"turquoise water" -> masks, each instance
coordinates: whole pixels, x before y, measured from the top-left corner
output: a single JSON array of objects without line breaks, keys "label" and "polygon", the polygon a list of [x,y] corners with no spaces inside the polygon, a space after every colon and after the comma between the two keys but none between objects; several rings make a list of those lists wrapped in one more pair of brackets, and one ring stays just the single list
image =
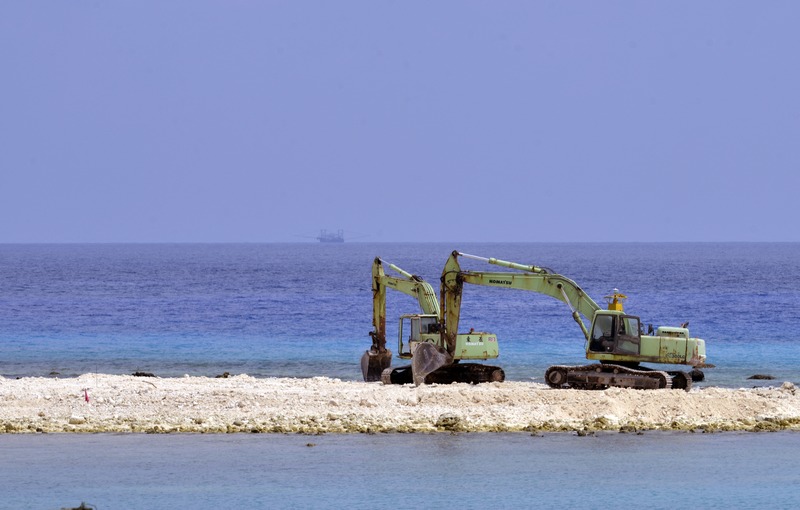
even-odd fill
[{"label": "turquoise water", "polygon": [[141,508],[400,508],[639,508],[662,509],[687,508],[754,508],[791,509],[800,506],[800,432],[700,434],[647,432],[643,435],[611,434],[583,437],[565,434],[550,434],[539,437],[522,434],[420,434],[312,436],[290,435],[50,435],[0,436],[0,480],[4,489],[0,508],[57,508],[87,502],[102,510]]}]

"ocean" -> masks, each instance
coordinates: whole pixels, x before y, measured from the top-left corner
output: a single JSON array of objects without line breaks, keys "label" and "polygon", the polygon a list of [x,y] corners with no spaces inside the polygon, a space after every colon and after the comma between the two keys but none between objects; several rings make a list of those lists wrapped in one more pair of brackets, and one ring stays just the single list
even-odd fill
[{"label": "ocean", "polygon": [[[174,244],[0,245],[0,375],[7,377],[57,375],[64,378],[94,372],[126,375],[141,370],[163,377],[246,373],[258,377],[300,377],[323,376],[360,381],[359,357],[371,345],[371,264],[377,256],[427,280],[437,289],[443,265],[452,250],[547,267],[574,280],[599,303],[615,288],[627,295],[626,312],[640,316],[644,324],[676,326],[688,321],[691,334],[707,341],[708,362],[717,366],[706,371],[706,385],[736,387],[766,384],[746,379],[753,374],[770,374],[780,381],[800,382],[800,244],[635,243],[583,244],[518,243],[492,244],[299,243],[295,244]],[[495,364],[503,367],[509,379],[541,382],[548,365],[584,363],[584,339],[564,302],[525,291],[468,286],[464,290],[461,329],[489,330],[497,334],[501,353]],[[387,298],[388,346],[396,351],[397,319],[401,314],[419,312],[415,299],[391,290]],[[498,270],[497,266],[461,259],[464,269]]]},{"label": "ocean", "polygon": [[[452,250],[550,268],[573,279],[598,302],[615,288],[628,296],[626,311],[655,326],[688,323],[692,335],[705,339],[710,367],[701,386],[732,388],[777,385],[786,380],[800,385],[800,243],[367,243],[297,244],[134,244],[0,245],[0,376],[72,377],[85,373],[129,374],[141,370],[165,377],[246,373],[256,377],[327,377],[360,381],[359,359],[371,342],[371,264],[376,255],[426,279],[437,289],[443,264]],[[100,508],[321,507],[514,507],[570,504],[592,507],[647,502],[652,509],[701,504],[710,508],[793,508],[800,504],[799,434],[680,434],[648,432],[642,436],[620,434],[579,437],[562,433],[535,438],[524,434],[461,434],[350,436],[206,436],[68,435],[0,436],[0,508],[58,508],[88,502]],[[566,305],[548,297],[520,291],[467,286],[464,292],[461,327],[497,333],[501,356],[491,363],[503,366],[508,380],[541,382],[548,365],[584,363],[583,338]],[[397,316],[419,310],[414,299],[396,292],[387,296],[389,347],[396,351]],[[462,260],[464,269],[498,270],[476,261]],[[775,380],[749,380],[755,373],[773,376]]]}]

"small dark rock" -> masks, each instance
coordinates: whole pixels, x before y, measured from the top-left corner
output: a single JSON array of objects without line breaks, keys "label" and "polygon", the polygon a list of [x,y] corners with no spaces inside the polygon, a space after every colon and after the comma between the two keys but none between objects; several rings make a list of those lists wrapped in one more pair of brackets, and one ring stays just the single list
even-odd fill
[{"label": "small dark rock", "polygon": [[147,372],[136,371],[131,375],[138,377],[156,377],[153,373]]},{"label": "small dark rock", "polygon": [[756,374],[746,378],[749,380],[774,380],[775,378],[774,376],[765,374]]},{"label": "small dark rock", "polygon": [[230,373],[226,371],[222,374],[216,376],[216,378],[228,378],[230,377]]},{"label": "small dark rock", "polygon": [[461,418],[458,416],[450,414],[442,414],[434,425],[439,429],[447,431],[460,431],[462,427]]}]

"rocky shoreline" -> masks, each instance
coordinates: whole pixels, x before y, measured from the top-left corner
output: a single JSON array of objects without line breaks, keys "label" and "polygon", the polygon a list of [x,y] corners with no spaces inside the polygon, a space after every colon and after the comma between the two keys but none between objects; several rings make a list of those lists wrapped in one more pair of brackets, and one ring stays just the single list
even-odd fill
[{"label": "rocky shoreline", "polygon": [[318,377],[306,379],[280,378],[255,378],[245,375],[222,378],[189,377],[165,378],[94,374],[68,379],[42,378],[0,379],[0,433],[301,433],[306,434],[351,433],[514,432],[567,432],[674,430],[701,432],[800,430],[800,396],[792,383],[777,383],[774,387],[752,389],[696,388],[689,392],[674,390],[637,390],[611,389],[603,391],[554,390],[538,383],[512,382],[467,385],[391,386]]}]

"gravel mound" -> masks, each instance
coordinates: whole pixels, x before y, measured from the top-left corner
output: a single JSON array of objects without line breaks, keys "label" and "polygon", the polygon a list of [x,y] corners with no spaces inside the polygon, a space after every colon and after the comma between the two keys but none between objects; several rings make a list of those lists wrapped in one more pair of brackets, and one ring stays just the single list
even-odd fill
[{"label": "gravel mound", "polygon": [[33,378],[11,379],[0,378],[0,433],[70,432],[225,433],[293,433],[464,432],[503,432],[586,431],[606,430],[628,432],[650,430],[725,431],[768,431],[800,428],[800,396],[791,382],[770,388],[742,389],[701,388],[687,392],[676,390],[642,390],[611,389],[603,391],[556,390],[537,383],[516,382],[414,386],[342,381],[323,377],[305,379],[283,378],[255,378],[245,375],[217,378],[194,377],[164,378],[87,374],[71,379]]}]

